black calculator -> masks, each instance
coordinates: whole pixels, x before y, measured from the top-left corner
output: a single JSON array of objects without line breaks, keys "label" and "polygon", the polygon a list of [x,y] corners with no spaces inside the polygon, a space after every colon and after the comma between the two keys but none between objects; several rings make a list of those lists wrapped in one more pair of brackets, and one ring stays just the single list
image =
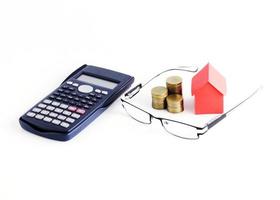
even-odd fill
[{"label": "black calculator", "polygon": [[59,87],[20,117],[19,121],[22,128],[37,135],[56,140],[62,141],[66,141],[74,137],[112,104],[125,90],[129,88],[134,81],[134,77],[129,75],[107,69],[99,67],[87,65],[83,65],[67,77]]}]

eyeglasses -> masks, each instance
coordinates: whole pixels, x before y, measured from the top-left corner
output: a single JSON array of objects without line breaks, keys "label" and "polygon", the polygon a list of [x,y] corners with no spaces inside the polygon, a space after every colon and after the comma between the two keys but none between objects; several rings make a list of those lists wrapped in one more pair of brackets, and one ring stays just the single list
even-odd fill
[{"label": "eyeglasses", "polygon": [[158,74],[152,78],[144,84],[139,84],[126,93],[122,99],[121,97],[122,105],[123,107],[130,117],[139,122],[143,124],[151,124],[154,119],[159,120],[164,129],[169,133],[177,137],[185,139],[197,139],[222,120],[231,112],[236,108],[242,104],[256,94],[260,89],[260,87],[238,104],[226,112],[222,114],[215,117],[205,124],[204,126],[200,127],[186,123],[170,119],[163,118],[157,117],[153,115],[147,111],[135,105],[129,101],[138,94],[141,89],[153,80],[163,74],[170,71],[183,71],[193,73],[197,72],[199,68],[193,67],[177,67],[179,68],[174,68],[166,70]]}]

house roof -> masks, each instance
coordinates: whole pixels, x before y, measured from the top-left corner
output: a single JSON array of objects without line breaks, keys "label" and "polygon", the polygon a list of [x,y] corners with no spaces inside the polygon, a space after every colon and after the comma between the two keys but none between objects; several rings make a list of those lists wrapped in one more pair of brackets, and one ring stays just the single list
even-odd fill
[{"label": "house roof", "polygon": [[224,77],[209,63],[204,67],[204,68],[195,75],[192,79],[192,94],[193,96],[196,92],[198,90],[204,86],[209,83],[210,84],[215,88],[222,94],[225,95],[226,93],[226,82]]}]

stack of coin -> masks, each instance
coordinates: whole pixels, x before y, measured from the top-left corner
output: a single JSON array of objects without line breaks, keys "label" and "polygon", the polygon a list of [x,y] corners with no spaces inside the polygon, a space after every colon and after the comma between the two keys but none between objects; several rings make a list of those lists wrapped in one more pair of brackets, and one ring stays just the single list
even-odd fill
[{"label": "stack of coin", "polygon": [[167,108],[168,112],[175,113],[179,113],[184,111],[184,108],[183,99],[182,95],[174,94],[172,95],[170,95],[166,98],[167,102]]},{"label": "stack of coin", "polygon": [[172,77],[168,77],[166,81],[166,87],[167,85],[169,95],[176,94],[182,95],[182,78],[178,76],[170,76]]},{"label": "stack of coin", "polygon": [[166,107],[166,98],[168,94],[168,92],[167,88],[160,86],[153,88],[151,94],[152,92],[152,107],[155,109],[165,109]]}]

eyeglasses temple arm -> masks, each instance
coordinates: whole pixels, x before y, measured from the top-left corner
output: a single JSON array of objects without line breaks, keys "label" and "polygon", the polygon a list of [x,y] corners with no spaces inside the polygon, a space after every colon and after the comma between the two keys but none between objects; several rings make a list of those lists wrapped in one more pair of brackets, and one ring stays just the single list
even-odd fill
[{"label": "eyeglasses temple arm", "polygon": [[131,93],[137,88],[140,87],[138,88],[142,88],[142,84],[141,83],[137,85],[125,93],[125,96],[129,95]]},{"label": "eyeglasses temple arm", "polygon": [[242,101],[232,108],[225,113],[217,117],[216,117],[208,122],[206,126],[209,128],[207,129],[209,129],[216,125],[217,124],[227,116],[227,114],[228,114],[234,110],[242,104],[248,100],[255,95],[258,91],[262,89],[262,86],[259,87],[259,88],[255,90],[255,91]]},{"label": "eyeglasses temple arm", "polygon": [[227,115],[225,114],[223,114],[209,121],[207,124],[208,129],[212,128],[214,126],[224,119]]}]

